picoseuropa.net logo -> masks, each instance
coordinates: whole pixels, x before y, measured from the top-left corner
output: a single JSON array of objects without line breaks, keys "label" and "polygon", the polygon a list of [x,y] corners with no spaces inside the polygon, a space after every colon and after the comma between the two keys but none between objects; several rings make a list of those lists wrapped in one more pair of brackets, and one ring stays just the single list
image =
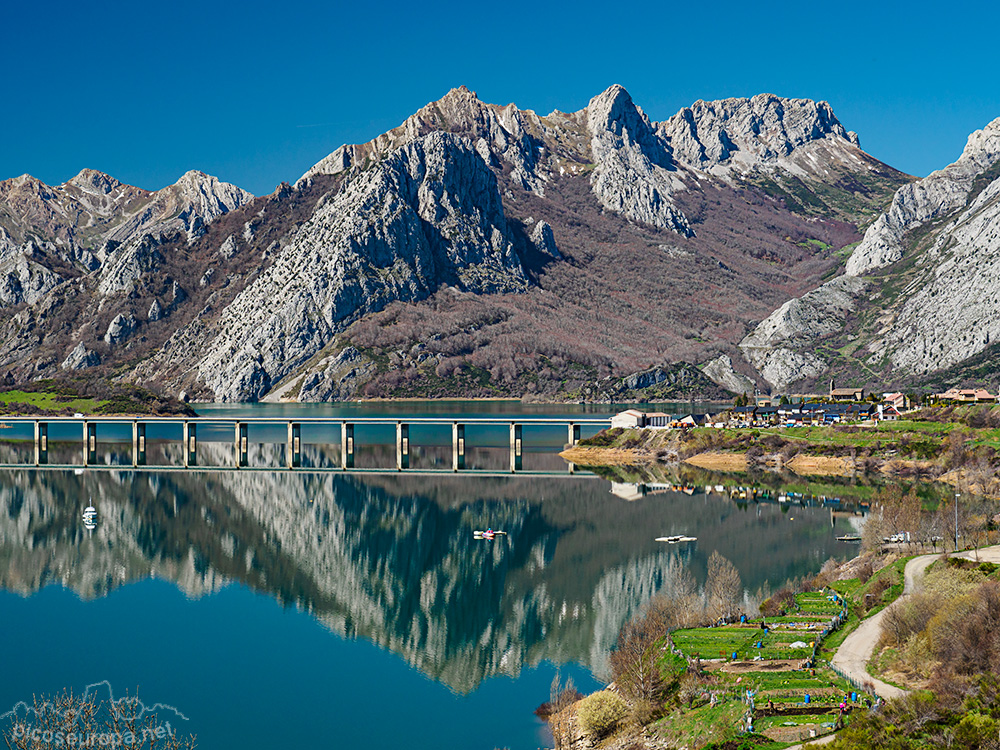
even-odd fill
[{"label": "picoseuropa.net logo", "polygon": [[31,701],[20,701],[10,710],[0,716],[0,732],[9,747],[25,750],[60,747],[77,748],[125,748],[129,750],[170,750],[195,747],[194,737],[187,730],[188,718],[174,706],[161,703],[146,705],[138,696],[129,694],[116,698],[110,682],[104,681],[86,686],[79,695],[68,689],[53,696],[34,696]]}]

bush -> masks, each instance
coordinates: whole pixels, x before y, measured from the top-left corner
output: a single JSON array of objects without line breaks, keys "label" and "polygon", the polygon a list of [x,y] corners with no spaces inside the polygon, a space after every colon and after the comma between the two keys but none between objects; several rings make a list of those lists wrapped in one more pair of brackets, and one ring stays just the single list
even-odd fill
[{"label": "bush", "polygon": [[873,574],[874,570],[871,561],[867,561],[861,565],[857,573],[857,577],[861,584],[866,584]]},{"label": "bush", "polygon": [[632,717],[636,724],[640,726],[644,726],[651,723],[657,719],[662,715],[662,711],[661,706],[651,700],[641,699],[634,704],[632,712]]},{"label": "bush", "polygon": [[626,702],[615,692],[608,690],[602,690],[586,697],[579,702],[577,712],[581,727],[585,733],[596,739],[606,736],[616,729],[629,712]]},{"label": "bush", "polygon": [[760,604],[760,613],[766,617],[782,616],[795,606],[795,598],[794,594],[791,590],[786,588],[778,592]]}]

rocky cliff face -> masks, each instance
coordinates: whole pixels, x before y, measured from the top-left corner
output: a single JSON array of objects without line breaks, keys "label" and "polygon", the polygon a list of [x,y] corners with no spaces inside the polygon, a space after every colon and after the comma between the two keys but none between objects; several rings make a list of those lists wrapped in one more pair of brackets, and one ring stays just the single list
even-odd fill
[{"label": "rocky cliff face", "polygon": [[442,133],[433,133],[406,144],[371,169],[350,175],[339,191],[321,204],[307,223],[292,234],[274,263],[240,294],[206,332],[178,331],[170,348],[186,346],[202,380],[219,399],[232,400],[261,397],[290,372],[327,346],[349,323],[396,300],[422,300],[443,284],[480,294],[523,291],[528,284],[502,207],[495,177],[477,153],[460,140]]},{"label": "rocky cliff face", "polygon": [[[652,123],[621,86],[612,86],[577,112],[546,114],[484,103],[464,86],[421,109],[398,127],[363,145],[343,145],[290,185],[261,200],[200,173],[188,173],[175,185],[152,194],[123,184],[90,170],[53,189],[27,177],[0,182],[0,300],[12,313],[0,327],[0,363],[22,378],[48,376],[62,367],[101,376],[128,360],[127,378],[207,399],[348,398],[363,395],[578,395],[587,383],[734,355],[750,321],[759,320],[782,301],[815,286],[839,261],[834,251],[857,239],[857,224],[906,178],[863,153],[826,104],[770,96],[697,103],[664,123]],[[719,379],[736,383],[724,367]]]},{"label": "rocky cliff face", "polygon": [[820,140],[844,141],[859,147],[857,134],[845,130],[828,103],[802,99],[783,99],[767,93],[750,98],[733,98],[712,102],[698,101],[659,125],[659,130],[671,145],[677,158],[690,165],[723,174],[730,168],[740,170],[753,169],[765,164],[775,164],[791,155],[798,147]]},{"label": "rocky cliff face", "polygon": [[106,295],[127,290],[132,281],[151,269],[148,245],[160,236],[181,231],[190,239],[201,235],[206,224],[253,199],[249,193],[201,172],[189,171],[176,183],[154,193],[126,185],[103,173],[86,168],[66,183],[52,188],[27,175],[0,182],[0,284],[6,293],[0,291],[0,302],[11,308],[24,303],[33,304],[62,281],[90,271],[98,277],[100,293]]},{"label": "rocky cliff face", "polygon": [[983,129],[971,135],[960,159],[942,170],[933,173],[926,178],[901,188],[894,197],[890,208],[875,221],[848,261],[845,272],[850,275],[859,276],[894,263],[903,257],[905,238],[909,233],[967,205],[970,192],[976,179],[1000,159],[1000,117]]},{"label": "rocky cliff face", "polygon": [[959,161],[897,191],[888,210],[872,224],[846,264],[846,274],[803,296],[786,302],[739,344],[763,376],[778,388],[841,371],[863,383],[880,376],[884,382],[961,382],[961,364],[986,352],[1000,337],[1000,301],[996,281],[1000,271],[1000,118],[972,135]]}]

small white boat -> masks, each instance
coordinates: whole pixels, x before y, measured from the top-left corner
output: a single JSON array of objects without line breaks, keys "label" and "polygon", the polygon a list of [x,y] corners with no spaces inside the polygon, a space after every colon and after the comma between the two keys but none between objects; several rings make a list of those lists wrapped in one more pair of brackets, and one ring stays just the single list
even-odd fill
[{"label": "small white boat", "polygon": [[506,532],[500,531],[495,531],[491,529],[484,530],[486,531],[478,530],[474,530],[474,538],[479,539],[491,540],[500,535],[506,535]]},{"label": "small white boat", "polygon": [[82,517],[85,529],[92,530],[96,529],[97,512],[96,508],[90,505],[83,511]]},{"label": "small white boat", "polygon": [[655,541],[660,542],[665,542],[670,544],[674,544],[684,542],[688,542],[697,541],[697,538],[684,535],[672,535],[674,536],[660,537],[656,538]]}]

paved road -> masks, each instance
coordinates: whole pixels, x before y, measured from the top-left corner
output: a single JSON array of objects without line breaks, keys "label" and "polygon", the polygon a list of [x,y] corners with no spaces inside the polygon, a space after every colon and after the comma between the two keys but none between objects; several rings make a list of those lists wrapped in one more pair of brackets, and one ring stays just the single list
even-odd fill
[{"label": "paved road", "polygon": [[[860,683],[872,683],[876,694],[886,699],[901,697],[909,692],[874,678],[867,672],[867,665],[871,658],[875,646],[881,635],[881,624],[887,608],[863,621],[844,641],[833,658],[832,663],[850,677]],[[918,589],[926,569],[939,555],[931,554],[914,558],[906,564],[904,571],[904,591],[897,601],[901,601]]]}]

